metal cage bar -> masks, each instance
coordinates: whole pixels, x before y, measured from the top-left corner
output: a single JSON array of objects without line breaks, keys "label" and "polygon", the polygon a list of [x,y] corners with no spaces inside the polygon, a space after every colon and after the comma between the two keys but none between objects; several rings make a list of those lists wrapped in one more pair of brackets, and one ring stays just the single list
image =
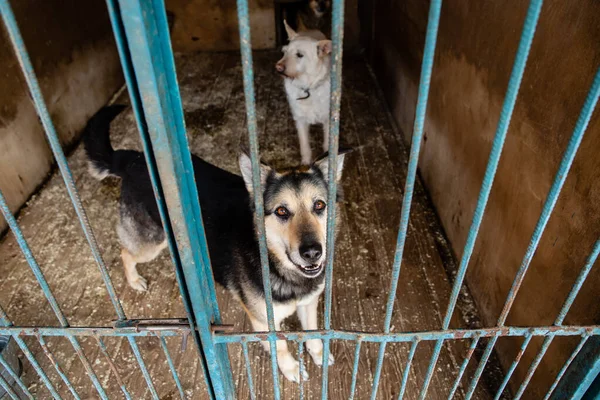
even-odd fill
[{"label": "metal cage bar", "polygon": [[107,291],[119,319],[125,319],[124,311],[115,291],[107,269],[99,250],[97,242],[82,204],[70,169],[42,93],[34,70],[22,37],[15,17],[8,0],[0,0],[0,12],[17,58],[26,81],[36,110],[44,128],[44,131],[64,181],[67,190],[81,226],[93,256],[98,266]]},{"label": "metal cage bar", "polygon": [[[529,6],[509,82],[488,162],[468,235],[454,283],[442,327],[448,329],[458,297],[475,244],[492,187],[506,137],[522,79],[542,6],[544,0],[532,0]],[[440,340],[435,346],[421,391],[419,400],[424,400],[443,344]],[[469,393],[466,400],[470,398]]]},{"label": "metal cage bar", "polygon": [[[34,257],[22,232],[17,222],[9,209],[1,190],[0,193],[0,210],[14,235],[22,252],[23,253],[30,268],[60,324],[64,328],[69,328],[68,322],[58,304],[37,262]],[[65,336],[71,343],[76,353],[79,357],[86,371],[98,393],[102,399],[108,399],[106,394],[90,363],[76,338],[67,333]]]},{"label": "metal cage bar", "polygon": [[[243,79],[249,147],[251,161],[255,224],[258,240],[262,280],[265,298],[267,324],[270,332],[274,332],[276,328],[273,309],[273,302],[270,278],[270,269],[266,239],[266,232],[264,222],[264,203],[261,179],[259,149],[257,129],[254,82],[253,62],[251,44],[250,22],[248,4],[248,0],[237,0],[237,9],[240,40],[240,48],[243,72]],[[271,364],[275,400],[279,400],[281,396],[280,392],[277,361],[276,341],[269,339],[270,348]]]},{"label": "metal cage bar", "polygon": [[160,345],[164,353],[170,370],[178,391],[181,399],[185,400],[186,396],[175,366],[167,346],[166,339],[158,334],[157,333],[157,337],[160,343]]},{"label": "metal cage bar", "polygon": [[221,322],[204,229],[186,134],[182,108],[169,36],[166,12],[162,1],[119,0],[120,11],[132,63],[140,93],[140,97],[165,199],[169,210],[169,216],[194,315],[207,365],[208,389],[213,398],[222,399],[235,398],[235,392],[226,346],[213,343],[211,325]]},{"label": "metal cage bar", "polygon": [[412,341],[407,360],[403,374],[400,390],[399,391],[398,400],[402,400],[405,393],[412,364],[419,342],[420,341],[416,339]]},{"label": "metal cage bar", "polygon": [[502,394],[520,361],[528,346],[533,336],[531,335],[527,335],[524,340],[519,351],[516,356],[513,362],[507,371],[506,370],[505,376],[493,400],[498,400],[501,398]]},{"label": "metal cage bar", "polygon": [[251,400],[256,400],[256,394],[254,386],[254,382],[252,376],[252,370],[248,352],[248,348],[246,340],[242,340],[241,343],[243,353],[247,379],[250,395]]},{"label": "metal cage bar", "polygon": [[351,383],[349,400],[353,400],[355,395],[356,387],[356,383],[358,375],[358,371],[360,358],[361,347],[362,345],[362,341],[359,337],[356,342],[353,363]]},{"label": "metal cage bar", "polygon": [[0,364],[9,375],[11,379],[15,381],[25,396],[32,400],[34,399],[33,395],[30,392],[28,388],[17,374],[12,368],[0,353]]},{"label": "metal cage bar", "polygon": [[126,400],[132,400],[132,398],[128,391],[126,386],[123,381],[121,377],[118,369],[113,361],[103,340],[100,336],[95,336],[99,347],[105,358],[124,396]]},{"label": "metal cage bar", "polygon": [[[407,174],[402,202],[400,221],[392,270],[392,275],[386,308],[383,331],[389,333],[392,319],[394,304],[396,297],[404,249],[406,242],[412,202],[417,173],[418,161],[423,135],[431,79],[434,61],[438,30],[442,4],[442,0],[432,0],[429,9],[427,27],[418,93],[414,125],[413,129]],[[371,399],[375,400],[377,393],[383,362],[386,344],[384,342],[380,347],[374,377]]]},{"label": "metal cage bar", "polygon": [[11,399],[16,400],[20,400],[19,397],[2,375],[0,375],[0,387],[2,387],[6,393]]},{"label": "metal cage bar", "polygon": [[[572,135],[559,166],[546,199],[523,260],[516,275],[496,325],[503,326],[507,318],[536,250],[559,196],[570,169],[594,111],[600,95],[600,69],[598,69],[577,121]],[[479,366],[473,379],[473,390],[483,371],[489,357],[495,345],[497,337],[489,341],[480,362]]]},{"label": "metal cage bar", "polygon": [[[54,399],[60,400],[61,398],[48,377],[37,361],[33,354],[18,333],[10,332],[2,332],[6,335],[11,335],[38,375]],[[0,304],[0,329],[8,328],[10,329],[13,325],[5,311]]]},{"label": "metal cage bar", "polygon": [[[589,273],[596,262],[600,253],[600,239],[595,244],[592,250],[573,287],[567,297],[554,323],[555,326],[561,326],[566,316],[579,292]],[[546,337],[541,347],[526,373],[525,377],[514,397],[515,400],[520,399],[526,389],[538,366],[552,342],[554,338],[554,334]]]},{"label": "metal cage bar", "polygon": [[461,380],[472,356],[475,350],[480,338],[476,336],[471,342],[462,364],[461,365],[453,386],[448,397],[448,400],[452,400],[461,383]]},{"label": "metal cage bar", "polygon": [[563,365],[563,366],[557,375],[553,383],[546,394],[543,400],[549,400],[551,395],[552,395],[568,368],[580,352],[586,343],[590,336],[586,335],[582,337],[582,338],[575,349],[574,349],[569,358]]},{"label": "metal cage bar", "polygon": [[42,335],[36,335],[39,343],[50,362],[54,367],[57,373],[61,379],[75,399],[80,400],[81,398],[68,378],[58,363],[58,362],[48,347]]}]

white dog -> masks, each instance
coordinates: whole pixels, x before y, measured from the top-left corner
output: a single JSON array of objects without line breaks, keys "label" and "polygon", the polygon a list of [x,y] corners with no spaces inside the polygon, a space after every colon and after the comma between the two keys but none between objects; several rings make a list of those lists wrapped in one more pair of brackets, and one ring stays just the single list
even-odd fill
[{"label": "white dog", "polygon": [[303,164],[308,165],[312,159],[312,155],[309,138],[309,127],[313,124],[322,124],[324,133],[323,148],[326,152],[328,148],[329,116],[330,106],[330,74],[332,42],[326,39],[324,34],[315,30],[296,32],[284,21],[289,40],[289,45],[283,47],[283,56],[276,64],[276,71],[284,77],[286,92],[291,111],[296,124],[300,145],[300,151]]}]

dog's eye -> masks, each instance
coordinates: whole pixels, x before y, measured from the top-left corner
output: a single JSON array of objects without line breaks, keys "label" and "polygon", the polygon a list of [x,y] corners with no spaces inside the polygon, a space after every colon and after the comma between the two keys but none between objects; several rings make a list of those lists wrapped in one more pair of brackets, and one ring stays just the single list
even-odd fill
[{"label": "dog's eye", "polygon": [[296,56],[299,58],[302,58],[304,55],[302,53],[298,52],[297,54],[296,52]]},{"label": "dog's eye", "polygon": [[288,210],[285,207],[281,206],[282,207],[278,207],[275,211],[276,215],[281,218],[288,218],[290,214]]},{"label": "dog's eye", "polygon": [[316,212],[320,212],[324,210],[326,206],[326,204],[325,202],[321,200],[317,200],[314,204],[314,209]]}]

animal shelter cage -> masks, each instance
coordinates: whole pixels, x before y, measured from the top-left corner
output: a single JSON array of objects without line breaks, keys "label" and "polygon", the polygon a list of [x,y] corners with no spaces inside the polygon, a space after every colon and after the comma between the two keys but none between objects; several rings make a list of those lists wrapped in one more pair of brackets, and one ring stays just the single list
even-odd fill
[{"label": "animal shelter cage", "polygon": [[[600,70],[596,72],[549,190],[524,255],[494,326],[454,328],[453,320],[492,189],[544,1],[530,0],[478,197],[445,309],[441,314],[442,326],[424,330],[396,329],[394,316],[405,250],[411,227],[411,211],[419,185],[417,170],[426,132],[425,125],[442,5],[442,0],[432,0],[429,5],[414,121],[401,199],[401,214],[385,299],[385,308],[376,331],[332,326],[334,275],[334,245],[337,187],[334,167],[328,170],[327,230],[323,328],[315,331],[275,330],[271,290],[265,290],[269,332],[240,331],[223,317],[213,276],[194,177],[184,113],[164,2],[160,0],[106,0],[130,101],[163,224],[185,317],[136,319],[126,312],[87,216],[76,181],[64,151],[9,1],[0,0],[0,13],[83,233],[92,253],[117,319],[113,322],[96,321],[88,325],[70,324],[5,197],[0,191],[0,209],[59,325],[14,325],[6,311],[0,307],[0,335],[8,335],[16,343],[40,382],[52,398],[85,398],[65,370],[64,353],[51,350],[46,341],[64,337],[81,364],[99,398],[143,398],[132,393],[123,376],[129,369],[138,369],[146,386],[142,392],[154,399],[167,398],[156,383],[157,374],[151,375],[149,361],[140,345],[160,349],[175,397],[190,398],[172,352],[187,348],[188,338],[202,378],[200,392],[214,400],[240,398],[241,378],[248,398],[264,399],[266,388],[256,382],[270,378],[273,399],[283,398],[275,344],[280,339],[296,345],[301,371],[304,367],[306,341],[323,339],[323,360],[328,360],[333,345],[352,345],[344,373],[349,377],[343,398],[382,398],[380,385],[394,386],[394,398],[405,399],[418,352],[425,347],[430,350],[426,366],[410,398],[428,399],[436,375],[445,346],[461,343],[464,348],[449,381],[441,383],[445,398],[507,398],[509,384],[531,342],[537,339],[543,340],[511,397],[520,400],[552,343],[558,338],[572,337],[578,341],[540,399],[582,399],[600,372],[599,324],[568,324],[564,321],[600,254],[600,238],[591,248],[567,296],[558,300],[562,305],[552,324],[528,326],[509,325],[507,320],[556,205],[600,96]],[[259,139],[255,85],[255,61],[251,46],[249,1],[237,0],[245,114],[236,118],[245,120],[252,163],[253,198],[264,288],[271,288],[260,176]],[[332,0],[332,32],[331,107],[328,164],[337,166],[342,102],[342,61],[344,37],[344,0]],[[488,397],[477,397],[478,385],[499,340],[512,337],[521,340],[518,351]],[[15,367],[0,352],[1,387],[10,399],[37,398]],[[302,378],[295,393],[300,398],[342,398],[333,388],[329,363],[323,362],[319,394],[308,395]],[[265,340],[271,344],[268,377],[254,373],[250,347]],[[376,353],[368,388],[356,396],[362,354],[367,346]],[[385,356],[398,351],[401,345],[405,363],[398,367],[400,380],[391,382],[384,371]],[[115,357],[115,338],[125,339],[132,355],[128,363]],[[91,347],[104,362],[105,376],[111,377],[113,390],[97,374],[97,363],[90,361]],[[241,348],[242,378],[235,376],[229,353],[234,346]],[[43,350],[34,353],[30,339]],[[48,360],[44,367],[38,356],[43,353]]]}]

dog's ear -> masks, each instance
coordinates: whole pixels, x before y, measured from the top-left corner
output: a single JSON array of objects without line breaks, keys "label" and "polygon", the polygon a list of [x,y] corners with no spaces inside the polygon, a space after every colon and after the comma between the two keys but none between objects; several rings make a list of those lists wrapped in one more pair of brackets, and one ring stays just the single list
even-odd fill
[{"label": "dog's ear", "polygon": [[[314,161],[313,166],[314,168],[318,168],[326,179],[328,179],[328,170],[329,166],[328,157],[328,152],[325,152]],[[336,181],[339,182],[342,176],[342,172],[344,163],[345,155],[353,151],[351,148],[341,148],[341,146],[338,150],[337,165],[336,177]]]},{"label": "dog's ear", "polygon": [[319,57],[323,57],[329,54],[331,54],[332,50],[332,41],[330,40],[322,40],[317,43],[317,53]]},{"label": "dog's ear", "polygon": [[[249,193],[253,193],[252,170],[252,166],[251,159],[246,150],[242,149],[239,158],[239,167],[247,189]],[[268,177],[273,171],[271,167],[261,161],[260,162],[260,177],[261,185],[265,186],[264,185]]]},{"label": "dog's ear", "polygon": [[288,36],[288,40],[291,41],[297,37],[298,36],[297,32],[292,29],[289,25],[285,19],[284,20],[284,25]]}]

